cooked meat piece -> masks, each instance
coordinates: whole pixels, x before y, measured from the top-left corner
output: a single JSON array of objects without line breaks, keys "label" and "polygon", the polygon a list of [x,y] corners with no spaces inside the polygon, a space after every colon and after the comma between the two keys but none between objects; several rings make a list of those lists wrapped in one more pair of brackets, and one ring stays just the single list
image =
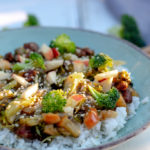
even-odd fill
[{"label": "cooked meat piece", "polygon": [[81,48],[77,47],[76,54],[78,57],[87,56],[93,56],[94,55],[94,51],[86,47],[85,48]]},{"label": "cooked meat piece", "polygon": [[39,47],[35,42],[28,42],[30,43],[25,43],[24,46],[25,49],[29,49],[31,51],[35,51],[33,52],[38,51]]},{"label": "cooked meat piece", "polygon": [[126,90],[122,92],[122,95],[125,100],[126,103],[132,103],[132,93],[130,89],[128,87]]},{"label": "cooked meat piece", "polygon": [[14,57],[10,51],[9,53],[5,54],[5,57],[4,58],[10,62],[13,62],[15,60]]},{"label": "cooked meat piece", "polygon": [[34,136],[33,135],[32,128],[28,126],[22,125],[23,126],[19,126],[19,128],[16,128],[18,129],[14,132],[20,137],[29,139],[33,139]]},{"label": "cooked meat piece", "polygon": [[116,88],[120,91],[125,91],[128,87],[128,82],[124,81],[122,81],[116,84]]},{"label": "cooked meat piece", "polygon": [[37,71],[35,70],[29,70],[26,72],[24,72],[22,76],[26,78],[25,79],[29,82],[32,82],[34,79],[37,73]]}]

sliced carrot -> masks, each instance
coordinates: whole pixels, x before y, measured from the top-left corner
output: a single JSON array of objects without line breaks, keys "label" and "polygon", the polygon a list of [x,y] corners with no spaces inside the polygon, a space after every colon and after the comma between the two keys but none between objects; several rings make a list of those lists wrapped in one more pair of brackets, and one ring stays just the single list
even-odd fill
[{"label": "sliced carrot", "polygon": [[84,99],[84,96],[79,94],[75,94],[70,97],[70,98],[74,99],[76,101],[80,101]]},{"label": "sliced carrot", "polygon": [[53,124],[58,123],[61,119],[59,115],[57,114],[49,113],[45,114],[46,113],[42,114],[44,122],[46,122],[48,124]]},{"label": "sliced carrot", "polygon": [[84,122],[85,126],[89,129],[93,128],[99,121],[99,118],[97,110],[95,108],[91,108],[89,112],[85,115]]}]

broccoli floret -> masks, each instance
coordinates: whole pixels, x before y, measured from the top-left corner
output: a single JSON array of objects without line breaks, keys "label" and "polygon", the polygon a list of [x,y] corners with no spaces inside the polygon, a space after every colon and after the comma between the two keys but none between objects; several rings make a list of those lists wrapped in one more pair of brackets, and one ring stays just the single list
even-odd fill
[{"label": "broccoli floret", "polygon": [[65,99],[66,93],[64,91],[60,90],[53,90],[51,91],[44,96],[42,102],[42,110],[44,113],[53,112],[63,112],[63,107],[65,106],[66,102],[66,97]]},{"label": "broccoli floret", "polygon": [[25,63],[18,63],[14,64],[12,68],[14,72],[15,71],[18,71],[31,69],[33,67],[38,68],[45,69],[45,66],[43,57],[39,54],[34,52],[35,53],[31,53],[29,59],[26,60]]},{"label": "broccoli floret", "polygon": [[58,48],[58,49],[61,54],[66,53],[75,53],[76,49],[75,43],[71,41],[70,37],[69,36],[65,34],[62,34],[57,37],[56,38],[56,39],[51,41],[50,46],[51,48],[56,47],[54,48]]},{"label": "broccoli floret", "polygon": [[24,26],[27,26],[25,27],[30,26],[38,26],[39,24],[39,22],[36,16],[31,14],[29,14],[28,17],[27,21],[24,23]]},{"label": "broccoli floret", "polygon": [[113,66],[113,62],[111,58],[109,56],[102,53],[98,54],[94,56],[90,59],[90,64],[91,68],[97,69],[95,68],[97,68],[102,71],[106,71]]},{"label": "broccoli floret", "polygon": [[116,103],[120,96],[120,94],[117,89],[113,87],[113,88],[108,91],[107,93],[101,93],[96,90],[92,87],[90,86],[88,86],[88,88],[93,97],[95,98],[100,108],[101,107],[107,109],[114,109],[116,105]]},{"label": "broccoli floret", "polygon": [[123,27],[120,32],[120,34],[122,38],[127,40],[139,46],[140,47],[146,46],[145,45],[145,43],[140,34],[139,28],[138,27],[134,18],[128,15],[123,15],[121,18],[121,22]]},{"label": "broccoli floret", "polygon": [[44,61],[43,57],[39,54],[34,52],[35,53],[31,53],[30,56],[30,58],[32,61],[33,66],[39,68],[45,69]]},{"label": "broccoli floret", "polygon": [[114,27],[109,30],[109,33],[118,37],[122,38],[131,42],[140,47],[144,47],[145,45],[145,43],[141,36],[138,26],[135,19],[131,16],[124,14],[123,16],[122,14],[121,21],[121,26],[119,27]]}]

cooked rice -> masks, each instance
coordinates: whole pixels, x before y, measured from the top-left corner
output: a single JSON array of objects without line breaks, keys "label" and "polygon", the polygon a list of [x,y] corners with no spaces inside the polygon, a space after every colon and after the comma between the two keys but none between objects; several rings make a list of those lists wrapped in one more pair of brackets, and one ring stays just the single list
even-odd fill
[{"label": "cooked rice", "polygon": [[0,145],[7,146],[7,147],[19,149],[24,150],[58,150],[58,149],[62,150],[66,150],[79,149],[96,146],[101,144],[106,141],[116,136],[117,132],[122,128],[123,128],[127,120],[128,119],[132,117],[136,114],[136,109],[139,107],[140,101],[138,97],[133,97],[133,101],[132,103],[128,105],[129,115],[127,118],[126,108],[122,107],[118,107],[116,111],[118,112],[118,116],[115,118],[108,119],[104,121],[98,123],[94,128],[90,130],[86,129],[82,124],[81,127],[81,134],[79,138],[67,137],[59,136],[54,139],[50,144],[43,143],[37,140],[32,141],[19,138],[13,133],[11,132],[7,129],[1,129],[0,134]]}]

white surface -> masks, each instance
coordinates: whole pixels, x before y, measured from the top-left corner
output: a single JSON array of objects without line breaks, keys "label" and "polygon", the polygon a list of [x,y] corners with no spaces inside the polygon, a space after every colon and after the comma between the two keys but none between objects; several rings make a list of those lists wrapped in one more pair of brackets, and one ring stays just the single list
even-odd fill
[{"label": "white surface", "polygon": [[[110,13],[107,9],[103,2],[103,0],[43,0],[45,1],[39,0],[25,0],[27,1],[21,0],[6,0],[0,2],[0,14],[1,18],[6,16],[6,13],[11,15],[11,22],[5,21],[5,19],[1,19],[0,28],[6,27],[11,28],[22,27],[22,25],[24,21],[24,17],[21,13],[32,13],[36,15],[39,19],[42,26],[57,26],[70,27],[74,27],[88,29],[102,32],[106,33],[108,29],[109,28],[117,23],[117,22]],[[16,14],[22,16],[22,21],[20,18],[17,22],[15,12],[20,12],[20,15],[19,13]],[[9,20],[8,18],[7,16],[7,20]]]},{"label": "white surface", "polygon": [[[42,0],[7,0],[3,1],[1,0],[0,3],[0,17],[4,17],[7,14],[11,15],[11,22],[6,19],[0,19],[0,29],[4,28],[2,27],[15,28],[22,27],[23,22],[27,13],[32,13],[36,15],[39,19],[42,26],[57,26],[72,27],[83,28],[98,31],[105,33],[107,32],[107,29],[113,25],[117,24],[117,22],[113,17],[111,13],[107,9],[103,2],[105,0]],[[132,139],[127,142],[120,145],[115,148],[111,149],[114,150],[150,150],[150,128],[149,128],[136,137]],[[16,11],[18,16],[19,20],[17,19],[16,21]],[[17,13],[20,12],[19,14]]]},{"label": "white surface", "polygon": [[13,12],[9,13],[11,12],[0,13],[0,26],[6,26],[10,24],[12,24],[18,22],[22,22],[26,20],[27,18],[27,14],[25,12],[21,11],[15,11]]}]

